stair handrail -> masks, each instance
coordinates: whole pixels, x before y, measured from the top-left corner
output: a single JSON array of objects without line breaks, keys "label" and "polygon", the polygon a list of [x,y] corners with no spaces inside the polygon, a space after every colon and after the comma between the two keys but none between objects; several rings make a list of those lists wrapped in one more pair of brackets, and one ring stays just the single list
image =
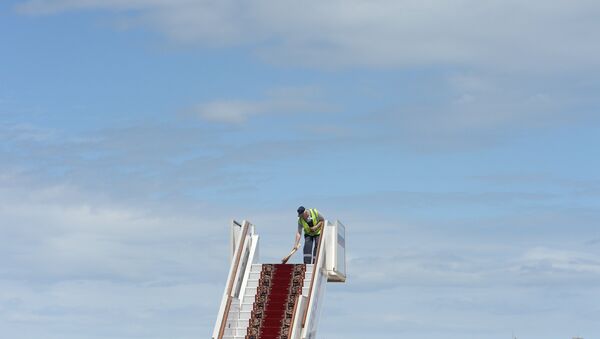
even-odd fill
[{"label": "stair handrail", "polygon": [[312,298],[312,293],[317,274],[317,268],[319,261],[322,245],[325,240],[325,233],[327,222],[328,221],[324,221],[321,232],[320,237],[318,244],[315,262],[313,265],[313,269],[312,273],[310,286],[308,294],[308,298],[305,310],[304,311],[302,323],[302,328],[304,328],[306,323],[307,316],[313,301]]},{"label": "stair handrail", "polygon": [[231,292],[233,288],[239,265],[241,258],[242,252],[248,231],[250,227],[250,223],[244,220],[242,227],[242,234],[239,240],[234,264],[232,273],[228,282],[227,295],[227,300],[226,305],[221,322],[218,336],[217,339],[222,339],[223,337],[226,324],[227,320],[233,297],[231,296]]},{"label": "stair handrail", "polygon": [[288,330],[288,334],[287,338],[290,339],[294,339],[292,338],[293,328],[295,323],[295,319],[298,307],[299,307],[299,304],[301,293],[299,294],[297,294],[295,298],[295,302],[291,320],[290,325]]}]

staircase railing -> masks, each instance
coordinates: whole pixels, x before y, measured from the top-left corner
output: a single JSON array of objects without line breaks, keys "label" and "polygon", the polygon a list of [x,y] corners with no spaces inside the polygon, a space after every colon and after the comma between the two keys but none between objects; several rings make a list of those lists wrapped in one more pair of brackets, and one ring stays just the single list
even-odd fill
[{"label": "staircase railing", "polygon": [[295,322],[296,314],[299,307],[301,295],[301,293],[297,295],[296,294],[295,300],[294,307],[291,320],[290,326],[289,326],[287,338],[289,339],[293,339],[292,335],[293,333]]},{"label": "staircase railing", "polygon": [[[227,323],[227,320],[233,299],[232,292],[237,276],[237,274],[242,255],[243,250],[249,230],[251,224],[245,220],[242,225],[242,232],[237,245],[237,248],[233,263],[230,271],[229,278],[227,286],[226,293],[227,298],[224,311],[222,315],[219,329],[217,339],[222,339],[225,331],[225,327]],[[240,223],[234,222],[238,225]]]},{"label": "staircase railing", "polygon": [[315,283],[319,274],[320,270],[320,266],[323,261],[321,257],[324,256],[323,244],[325,240],[327,221],[325,221],[322,227],[320,238],[318,244],[316,257],[314,262],[309,291],[308,293],[308,297],[302,318],[302,328],[304,329],[306,325],[307,317],[309,312],[313,306],[314,301],[313,291],[315,287]]}]

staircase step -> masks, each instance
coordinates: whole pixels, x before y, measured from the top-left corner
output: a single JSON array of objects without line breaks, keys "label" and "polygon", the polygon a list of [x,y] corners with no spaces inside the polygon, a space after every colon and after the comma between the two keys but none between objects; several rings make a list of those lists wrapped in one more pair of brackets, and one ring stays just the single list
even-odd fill
[{"label": "staircase step", "polygon": [[[283,323],[287,317],[286,313],[289,306],[288,299],[292,290],[300,287],[297,282],[294,284],[294,275],[297,265],[291,264],[275,264],[271,266],[273,270],[270,277],[263,274],[263,279],[268,280],[268,288],[262,287],[258,287],[258,284],[266,280],[260,280],[260,273],[256,273],[256,281],[249,281],[247,286],[254,288],[261,293],[266,293],[266,298],[265,303],[259,311],[258,305],[254,305],[251,315],[262,317],[260,331],[261,334],[260,339],[274,338],[279,334]],[[303,287],[307,278],[306,273],[301,283]],[[247,308],[245,299],[241,306],[242,309]],[[302,288],[302,293],[308,293],[308,289]],[[254,266],[252,270],[257,270]],[[249,321],[254,323],[254,320]]]},{"label": "staircase step", "polygon": [[[288,296],[294,278],[293,273],[296,266],[292,264],[274,264],[274,269],[270,278],[270,287],[268,296],[262,312],[262,316],[261,339],[273,338],[278,335],[283,321],[286,316]],[[251,319],[257,292],[263,268],[263,264],[252,264],[242,299],[237,301],[237,304],[231,308],[228,319],[227,327],[224,334],[224,339],[245,339]],[[307,265],[302,284],[302,294],[307,296],[312,276],[312,271],[313,265]]]}]

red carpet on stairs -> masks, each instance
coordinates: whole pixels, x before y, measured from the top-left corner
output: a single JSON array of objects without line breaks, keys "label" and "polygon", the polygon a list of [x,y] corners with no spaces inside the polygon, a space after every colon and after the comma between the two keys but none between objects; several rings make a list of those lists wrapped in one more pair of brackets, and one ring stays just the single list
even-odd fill
[{"label": "red carpet on stairs", "polygon": [[246,337],[246,339],[288,339],[288,333],[291,322],[296,299],[296,296],[301,295],[306,267],[304,264],[263,264],[255,300]]}]

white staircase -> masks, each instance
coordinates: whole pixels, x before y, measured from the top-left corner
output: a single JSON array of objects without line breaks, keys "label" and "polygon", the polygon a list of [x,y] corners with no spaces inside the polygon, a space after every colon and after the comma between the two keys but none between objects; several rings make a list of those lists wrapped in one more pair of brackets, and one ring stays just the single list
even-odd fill
[{"label": "white staircase", "polygon": [[[247,281],[245,285],[246,287],[241,299],[241,303],[237,303],[231,307],[228,317],[229,321],[224,333],[223,339],[241,339],[245,338],[254,303],[261,272],[262,268],[262,264],[252,264],[250,273]],[[302,296],[308,297],[313,268],[313,264],[306,265],[306,269],[302,292]]]},{"label": "white staircase", "polygon": [[[258,246],[259,236],[255,232],[254,225],[246,221],[239,223],[232,220],[231,235],[231,265],[225,291],[223,295],[212,337],[212,339],[245,339],[247,333],[256,295],[262,268],[258,256]],[[338,221],[331,223],[325,220],[325,226],[322,235],[322,240],[316,261],[317,265],[306,265],[305,275],[301,297],[297,298],[289,331],[290,339],[315,339],[326,282],[345,282],[346,278],[345,267],[345,226]]]}]

